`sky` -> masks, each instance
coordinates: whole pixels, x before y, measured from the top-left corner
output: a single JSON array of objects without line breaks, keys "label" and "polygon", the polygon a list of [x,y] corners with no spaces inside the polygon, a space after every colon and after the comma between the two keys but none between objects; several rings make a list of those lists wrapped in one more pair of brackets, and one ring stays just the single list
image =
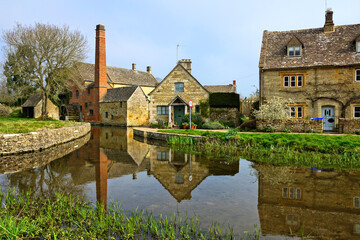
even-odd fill
[{"label": "sky", "polygon": [[[178,59],[192,59],[192,74],[202,85],[225,85],[237,80],[237,91],[243,97],[247,97],[258,89],[258,66],[263,30],[281,31],[323,27],[325,20],[325,10],[330,7],[334,12],[334,25],[356,24],[360,23],[360,0],[254,0],[250,1],[238,0],[184,0],[180,1],[166,0],[103,0],[99,1],[87,0],[0,0],[1,4],[0,15],[0,32],[12,29],[18,23],[25,25],[32,25],[37,22],[59,25],[68,25],[71,30],[78,30],[87,37],[89,48],[87,62],[94,63],[95,47],[95,28],[97,24],[105,24],[106,34],[107,66],[131,68],[132,63],[136,63],[138,70],[146,71],[146,66],[151,66],[153,75],[162,79],[174,68]],[[4,54],[0,54],[0,62],[4,62]],[[4,46],[4,42],[0,41],[0,47]]]}]

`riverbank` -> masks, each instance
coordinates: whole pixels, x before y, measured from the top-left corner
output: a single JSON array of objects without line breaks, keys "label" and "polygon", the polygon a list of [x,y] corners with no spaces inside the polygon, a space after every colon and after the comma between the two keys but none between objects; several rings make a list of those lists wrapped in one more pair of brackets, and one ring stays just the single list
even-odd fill
[{"label": "riverbank", "polygon": [[[208,155],[226,157],[236,161],[239,157],[249,160],[279,165],[325,168],[348,169],[360,169],[360,137],[355,135],[304,134],[272,133],[243,133],[230,130],[226,132],[195,130],[165,129],[156,131],[159,134],[171,134],[179,136],[168,136],[168,142],[170,146],[179,150],[188,151],[193,151]],[[207,139],[198,141],[195,139],[187,140],[193,136],[200,137]]]},{"label": "riverbank", "polygon": [[[5,202],[0,208],[0,239],[7,239],[30,238],[53,239],[78,239],[82,238],[87,239],[185,239],[234,239],[232,228],[227,228],[220,224],[214,223],[206,230],[202,230],[200,226],[201,225],[197,218],[191,218],[181,219],[175,214],[170,217],[162,216],[156,217],[151,213],[142,211],[128,212],[124,211],[119,204],[113,204],[109,209],[105,210],[103,206],[98,204],[95,205],[89,202],[58,192],[47,198],[43,198],[36,194],[29,192],[17,194],[14,191],[4,192],[0,189],[0,202]],[[254,234],[246,234],[245,239],[257,239],[261,231],[256,230]]]},{"label": "riverbank", "polygon": [[[45,129],[35,132],[24,133],[4,134],[0,134],[0,156],[4,156],[8,155],[25,153],[39,151],[64,143],[77,139],[85,135],[90,132],[91,128],[90,123],[78,123],[59,121],[49,121],[49,122],[61,125],[48,125],[52,129]],[[43,121],[39,121],[42,126],[46,125]],[[62,125],[67,127],[55,128],[56,126],[60,126]]]}]

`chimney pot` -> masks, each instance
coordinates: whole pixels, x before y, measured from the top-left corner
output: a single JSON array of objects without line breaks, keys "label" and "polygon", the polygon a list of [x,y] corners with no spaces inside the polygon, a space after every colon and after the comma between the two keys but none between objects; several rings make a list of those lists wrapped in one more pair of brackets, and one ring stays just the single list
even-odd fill
[{"label": "chimney pot", "polygon": [[136,63],[132,63],[132,70],[134,70],[135,72],[136,68]]},{"label": "chimney pot", "polygon": [[233,80],[233,86],[236,86],[236,80]]},{"label": "chimney pot", "polygon": [[147,66],[147,72],[150,73],[151,73],[151,66]]}]

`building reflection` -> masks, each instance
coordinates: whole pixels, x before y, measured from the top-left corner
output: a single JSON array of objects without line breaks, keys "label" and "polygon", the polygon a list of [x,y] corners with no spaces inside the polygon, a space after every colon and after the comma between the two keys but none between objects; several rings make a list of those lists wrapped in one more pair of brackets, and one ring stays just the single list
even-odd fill
[{"label": "building reflection", "polygon": [[179,202],[186,200],[191,199],[191,192],[207,177],[213,175],[235,175],[239,170],[239,163],[228,164],[226,161],[202,158],[193,154],[188,154],[175,151],[163,146],[149,145],[143,141],[134,140],[132,129],[112,128],[93,128],[90,141],[81,148],[71,154],[68,164],[72,179],[76,185],[83,185],[91,182],[96,181],[96,189],[97,201],[106,207],[107,197],[107,180],[124,176],[131,175],[135,181],[137,178],[137,173],[146,171],[148,175],[153,175],[170,194]]},{"label": "building reflection", "polygon": [[254,168],[258,171],[259,180],[258,191],[258,209],[261,227],[263,235],[308,236],[317,239],[360,239],[360,176],[359,171],[342,171],[330,170],[326,171],[298,168],[293,168],[281,166],[271,166],[259,164],[255,164]]}]

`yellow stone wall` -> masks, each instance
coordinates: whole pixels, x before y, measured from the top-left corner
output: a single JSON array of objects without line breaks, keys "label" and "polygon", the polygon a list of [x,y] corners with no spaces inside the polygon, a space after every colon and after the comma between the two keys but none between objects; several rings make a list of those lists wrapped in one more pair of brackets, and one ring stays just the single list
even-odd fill
[{"label": "yellow stone wall", "polygon": [[[195,105],[200,105],[200,101],[207,101],[209,98],[209,94],[182,66],[177,65],[171,72],[150,95],[150,123],[152,123],[160,120],[166,122],[170,121],[168,115],[157,115],[157,105],[167,106],[176,96],[180,97],[187,103],[192,99],[193,103],[192,113],[195,113]],[[184,92],[175,92],[175,82],[184,82]],[[173,106],[171,111],[172,115],[171,118],[173,123],[174,119],[173,112]],[[189,113],[188,109],[186,113]]]},{"label": "yellow stone wall", "polygon": [[[49,100],[48,99],[47,104],[48,117],[55,120],[59,120],[59,108],[55,105]],[[34,108],[34,118],[40,118],[42,114],[42,99]]]},{"label": "yellow stone wall", "polygon": [[[353,118],[353,105],[360,105],[360,94],[357,93],[360,91],[360,82],[355,82],[355,70],[360,68],[360,67],[335,67],[331,68],[316,68],[306,69],[284,70],[263,70],[260,76],[261,82],[260,81],[261,101],[263,103],[273,96],[285,98],[293,98],[296,105],[304,105],[304,118],[313,117],[321,117],[321,110],[323,106],[335,106],[335,119],[341,116],[342,105],[339,101],[343,102],[344,105],[351,97],[359,96],[359,100],[352,101],[352,106],[347,107],[345,113],[345,118]],[[283,87],[283,75],[303,74],[303,87]]]},{"label": "yellow stone wall", "polygon": [[[126,126],[127,121],[127,104],[126,102],[122,102],[122,106],[120,107],[121,102],[111,102],[109,103],[100,103],[100,122],[107,123],[122,125]],[[108,118],[106,118],[106,112],[108,112]]]}]

